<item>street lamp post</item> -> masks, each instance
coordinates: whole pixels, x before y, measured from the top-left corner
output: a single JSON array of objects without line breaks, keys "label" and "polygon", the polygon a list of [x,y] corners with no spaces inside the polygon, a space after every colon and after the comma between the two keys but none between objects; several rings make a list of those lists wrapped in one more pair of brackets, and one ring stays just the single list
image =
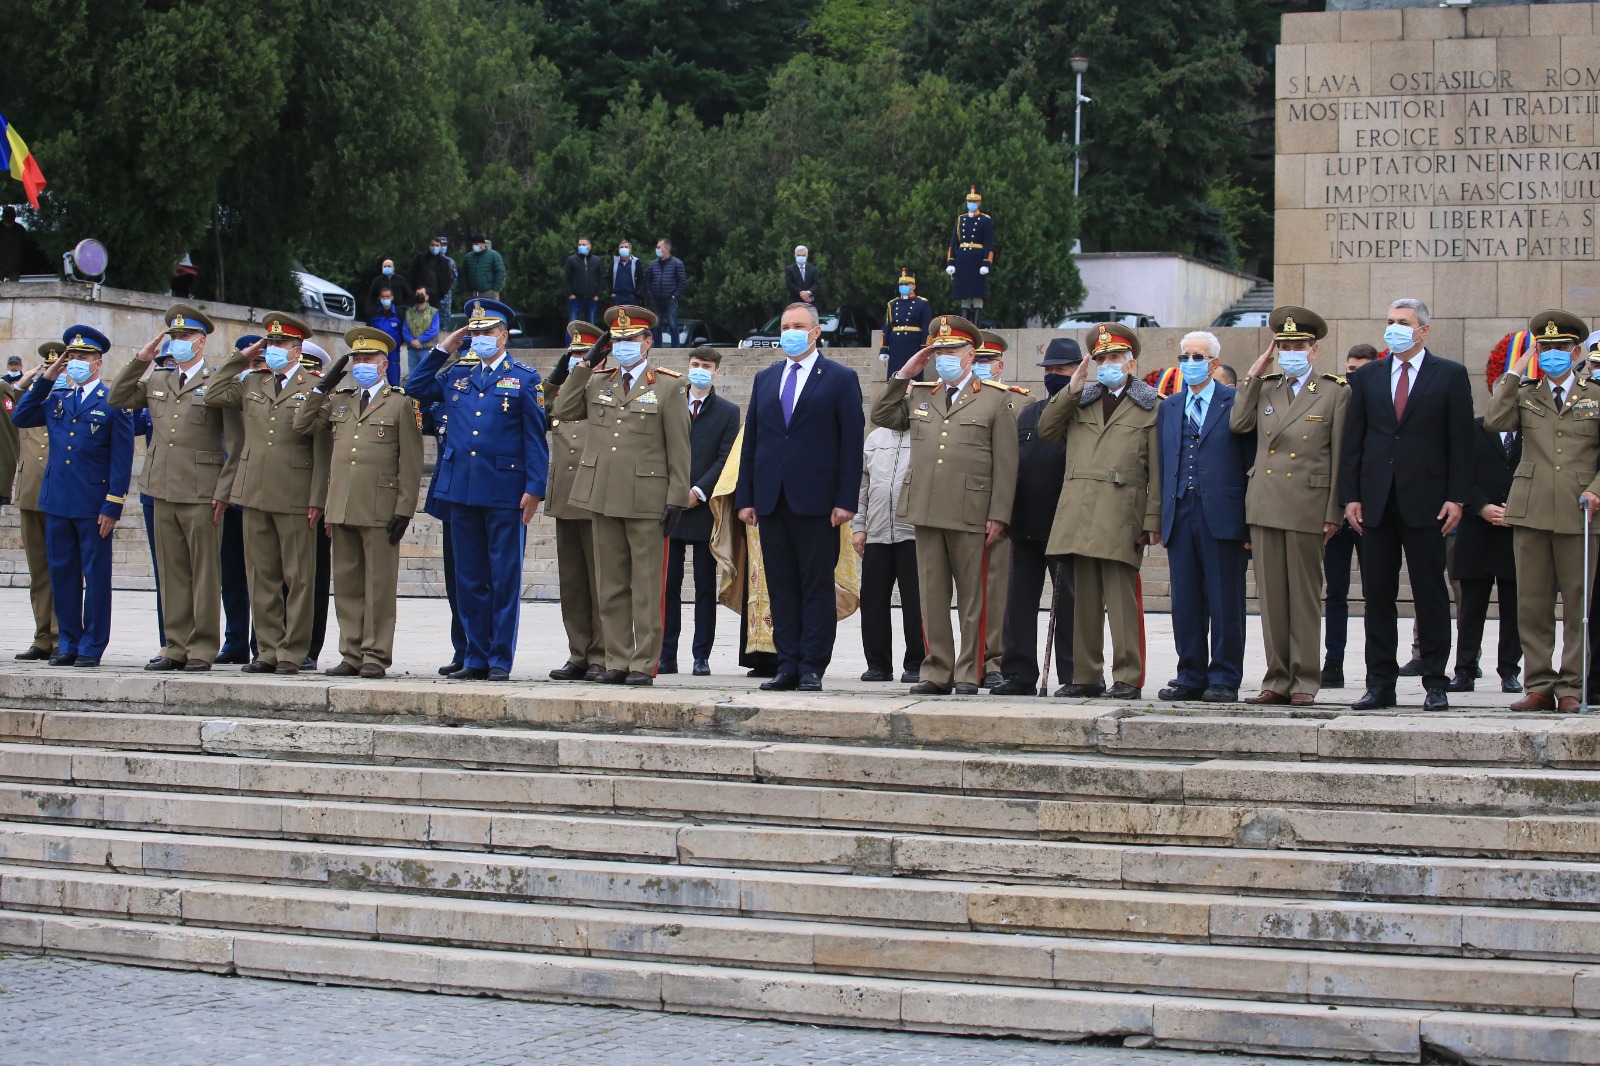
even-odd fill
[{"label": "street lamp post", "polygon": [[1078,198],[1081,163],[1079,152],[1081,144],[1081,120],[1082,106],[1088,99],[1083,94],[1083,77],[1088,68],[1089,62],[1087,58],[1082,56],[1075,56],[1070,59],[1071,67],[1075,74],[1076,83],[1075,90],[1074,155],[1074,199]]}]

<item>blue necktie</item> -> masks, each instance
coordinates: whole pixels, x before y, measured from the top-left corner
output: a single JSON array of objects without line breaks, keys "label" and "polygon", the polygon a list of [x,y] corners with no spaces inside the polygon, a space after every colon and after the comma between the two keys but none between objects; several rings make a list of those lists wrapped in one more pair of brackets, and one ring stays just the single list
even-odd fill
[{"label": "blue necktie", "polygon": [[786,427],[791,423],[795,401],[798,374],[801,366],[800,362],[791,362],[790,371],[784,382],[781,392],[781,401],[784,419]]},{"label": "blue necktie", "polygon": [[1194,398],[1189,405],[1187,418],[1188,428],[1193,437],[1199,438],[1201,432],[1201,420],[1200,409],[1203,401]]}]

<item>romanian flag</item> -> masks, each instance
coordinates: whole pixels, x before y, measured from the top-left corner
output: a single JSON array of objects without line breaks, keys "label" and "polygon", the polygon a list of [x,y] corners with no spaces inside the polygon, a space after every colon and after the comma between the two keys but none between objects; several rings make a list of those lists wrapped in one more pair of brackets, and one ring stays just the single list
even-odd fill
[{"label": "romanian flag", "polygon": [[31,152],[16,130],[0,114],[0,171],[8,170],[11,176],[22,183],[29,202],[35,209],[39,207],[39,192],[46,184],[46,180]]}]

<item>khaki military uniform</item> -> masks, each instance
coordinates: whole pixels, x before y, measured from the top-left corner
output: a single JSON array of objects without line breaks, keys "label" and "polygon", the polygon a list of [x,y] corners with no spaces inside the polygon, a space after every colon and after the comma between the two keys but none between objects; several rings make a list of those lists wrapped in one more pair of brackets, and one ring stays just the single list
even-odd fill
[{"label": "khaki military uniform", "polygon": [[1139,573],[1144,550],[1135,543],[1139,533],[1160,533],[1161,506],[1156,422],[1159,395],[1142,380],[1128,379],[1119,403],[1107,415],[1104,387],[1093,381],[1083,389],[1065,388],[1049,401],[1040,419],[1039,433],[1044,440],[1067,445],[1066,475],[1046,551],[1048,556],[1072,555],[1075,575],[1074,640],[1074,684],[1104,684],[1104,628],[1109,618],[1114,652],[1112,679],[1140,689],[1143,683],[1144,633]]},{"label": "khaki military uniform", "polygon": [[569,647],[568,663],[602,665],[605,661],[593,535],[592,513],[569,502],[576,473],[584,454],[588,433],[587,420],[567,421],[552,417],[550,421],[550,464],[545,511],[554,519],[562,616]]},{"label": "khaki military uniform", "polygon": [[[1012,547],[1009,535],[990,546],[987,554],[988,568],[986,576],[984,655],[985,659],[980,671],[982,677],[1002,673],[1001,664],[1003,658],[1004,620],[1007,610]],[[1013,403],[1025,403],[1024,399]]]},{"label": "khaki military uniform", "polygon": [[239,352],[219,369],[202,402],[211,407],[243,412],[244,436],[231,501],[242,506],[246,566],[260,661],[300,664],[309,653],[313,620],[317,532],[307,516],[311,509],[321,510],[326,503],[331,439],[325,431],[306,437],[294,431],[295,415],[310,396],[318,378],[301,366],[295,366],[279,390],[276,374],[253,371],[240,380],[237,375],[245,369],[246,358]]},{"label": "khaki military uniform", "polygon": [[0,397],[4,397],[4,421],[11,432],[3,436],[15,441],[15,452],[4,468],[15,475],[7,492],[18,512],[20,535],[28,570],[31,609],[36,624],[31,646],[54,655],[58,646],[58,633],[50,581],[45,529],[47,520],[38,505],[48,453],[48,431],[45,427],[17,429],[11,421],[11,412],[20,396],[10,382],[0,382]]},{"label": "khaki military uniform", "polygon": [[416,406],[400,388],[379,383],[364,412],[360,409],[363,390],[352,382],[337,388],[331,395],[313,390],[294,413],[294,430],[313,439],[328,437],[331,446],[325,516],[332,540],[332,579],[342,662],[356,668],[373,664],[386,670],[392,666],[400,548],[391,542],[386,527],[394,516],[414,517],[418,505],[422,467],[422,442]]},{"label": "khaki military uniform", "polygon": [[1250,526],[1253,562],[1267,663],[1262,689],[1286,696],[1301,693],[1315,695],[1320,688],[1321,610],[1323,593],[1324,523],[1342,523],[1337,481],[1349,388],[1341,377],[1310,372],[1296,396],[1283,370],[1274,363],[1262,376],[1246,378],[1233,406],[1229,429],[1238,434],[1257,432],[1257,448],[1246,497],[1246,517]]},{"label": "khaki military uniform", "polygon": [[221,643],[221,525],[214,520],[211,500],[228,501],[237,472],[243,432],[237,412],[206,407],[203,398],[218,380],[215,367],[198,366],[186,383],[181,369],[157,369],[145,377],[150,364],[131,358],[116,378],[108,400],[115,407],[150,410],[153,430],[140,483],[141,491],[154,499],[155,550],[161,579],[160,596],[167,643],[162,656],[175,661],[214,661]]},{"label": "khaki military uniform", "polygon": [[[1018,443],[1013,394],[1009,387],[969,377],[950,404],[944,382],[913,383],[901,378],[891,379],[872,407],[873,424],[911,433],[911,462],[900,493],[895,517],[914,526],[927,653],[919,678],[947,690],[955,684],[978,685],[984,657],[980,652],[989,620],[982,590],[989,557],[984,545],[987,521],[1009,523],[1016,484]],[[950,615],[952,581],[961,622],[961,653],[957,660]]]},{"label": "khaki military uniform", "polygon": [[594,558],[604,561],[596,576],[606,669],[654,675],[662,649],[665,540],[659,518],[668,503],[687,508],[690,502],[690,420],[685,387],[676,375],[643,363],[634,368],[632,388],[624,393],[621,369],[594,374],[586,364],[574,369],[561,390],[551,415],[563,423],[588,420],[588,435],[568,498],[569,503],[592,514]]},{"label": "khaki military uniform", "polygon": [[[1577,698],[1581,696],[1583,640],[1582,596],[1593,575],[1595,545],[1591,543],[1589,571],[1584,570],[1583,514],[1576,501],[1585,490],[1600,495],[1600,383],[1568,376],[1563,406],[1558,411],[1549,379],[1520,380],[1509,374],[1498,382],[1484,416],[1484,428],[1497,432],[1521,432],[1522,454],[1506,504],[1505,523],[1513,528],[1517,578],[1517,617],[1525,663],[1525,685],[1530,694]],[[1563,651],[1559,671],[1553,668],[1557,591],[1563,603]]]}]

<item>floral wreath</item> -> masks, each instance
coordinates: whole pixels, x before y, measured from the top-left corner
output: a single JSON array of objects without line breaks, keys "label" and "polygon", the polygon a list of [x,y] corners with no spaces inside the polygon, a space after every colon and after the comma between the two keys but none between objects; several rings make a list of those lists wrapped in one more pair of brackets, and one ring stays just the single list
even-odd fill
[{"label": "floral wreath", "polygon": [[1159,397],[1164,398],[1178,393],[1182,387],[1181,374],[1177,366],[1149,371],[1144,377],[1145,382],[1157,391]]},{"label": "floral wreath", "polygon": [[[1527,330],[1506,334],[1498,343],[1489,355],[1485,368],[1486,382],[1491,391],[1498,380],[1523,354],[1535,347],[1533,336]],[[1535,380],[1545,375],[1534,358],[1527,369],[1526,376],[1528,380]]]}]

